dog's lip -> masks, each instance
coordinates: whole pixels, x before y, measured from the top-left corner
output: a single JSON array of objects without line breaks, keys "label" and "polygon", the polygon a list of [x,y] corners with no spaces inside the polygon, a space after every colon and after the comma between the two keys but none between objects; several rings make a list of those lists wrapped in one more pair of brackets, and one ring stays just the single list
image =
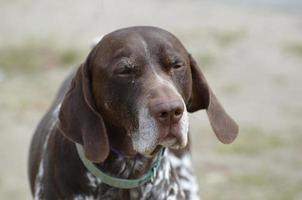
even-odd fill
[{"label": "dog's lip", "polygon": [[150,156],[155,156],[161,149],[166,147],[167,148],[174,146],[177,143],[177,139],[175,138],[170,138],[166,139],[160,142],[159,143],[150,154]]},{"label": "dog's lip", "polygon": [[162,141],[158,143],[159,144],[155,146],[153,150],[146,154],[143,155],[147,157],[152,157],[156,156],[157,153],[163,148],[171,148],[178,149],[179,145],[176,138],[167,138]]},{"label": "dog's lip", "polygon": [[163,146],[164,147],[169,147],[175,145],[177,143],[177,139],[174,137],[170,137],[163,139],[160,143],[159,141],[159,145]]},{"label": "dog's lip", "polygon": [[151,155],[153,157],[154,156],[161,150],[162,146],[161,145],[157,145],[154,150],[150,153],[150,157]]},{"label": "dog's lip", "polygon": [[175,138],[171,138],[164,140],[158,144],[150,154],[150,156],[154,156],[163,148],[169,148],[175,146],[177,143],[177,139]]},{"label": "dog's lip", "polygon": [[156,156],[156,155],[161,149],[162,148],[166,148],[179,149],[182,147],[183,147],[181,143],[182,143],[181,138],[177,138],[176,135],[179,135],[181,130],[180,131],[179,127],[175,128],[168,127],[159,131],[164,131],[159,133],[162,137],[158,138],[156,143],[151,147],[149,151],[142,153],[143,156],[150,158]]}]

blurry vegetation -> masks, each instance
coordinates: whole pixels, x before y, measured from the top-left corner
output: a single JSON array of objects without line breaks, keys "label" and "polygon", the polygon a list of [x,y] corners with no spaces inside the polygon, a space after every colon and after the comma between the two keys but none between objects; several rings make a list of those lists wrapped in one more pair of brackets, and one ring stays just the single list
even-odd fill
[{"label": "blurry vegetation", "polygon": [[13,45],[2,47],[0,49],[0,70],[7,74],[22,73],[30,73],[45,69],[56,67],[64,67],[69,66],[73,64],[78,64],[84,59],[84,55],[83,51],[78,48],[74,47],[65,48],[61,47],[57,47],[54,43],[49,42],[47,43],[42,43],[29,41],[18,45]]},{"label": "blurry vegetation", "polygon": [[[302,181],[299,182],[295,184],[291,184],[290,187],[286,187],[286,188],[283,187],[279,190],[283,192],[281,194],[277,196],[273,199],[271,200],[287,200],[300,199],[301,195],[300,196],[302,189]],[[282,183],[283,181],[284,180],[279,181]]]},{"label": "blurry vegetation", "polygon": [[297,41],[293,42],[288,42],[287,46],[286,44],[285,47],[286,48],[284,48],[287,53],[291,55],[295,56],[302,59],[302,41]]},{"label": "blurry vegetation", "polygon": [[214,39],[220,47],[228,47],[237,42],[246,36],[246,32],[243,30],[230,31],[212,30],[211,32],[210,30],[211,37],[215,38]]},{"label": "blurry vegetation", "polygon": [[271,172],[264,170],[266,171],[259,171],[252,173],[253,172],[245,173],[239,173],[231,176],[229,180],[231,182],[237,184],[248,186],[269,186],[271,182],[276,181],[276,180],[278,177],[272,175]]},{"label": "blurry vegetation", "polygon": [[82,54],[81,56],[81,53],[79,49],[69,48],[65,49],[64,49],[61,51],[59,56],[63,64],[64,65],[68,65],[73,64],[77,62],[81,62],[80,58],[84,57],[83,56]]},{"label": "blurry vegetation", "polygon": [[225,95],[235,94],[239,92],[240,92],[241,88],[241,85],[234,83],[231,83],[223,85],[222,90],[223,91]]},{"label": "blurry vegetation", "polygon": [[231,145],[227,146],[219,146],[218,150],[222,153],[241,154],[253,154],[262,153],[266,151],[267,150],[269,150],[283,146],[287,142],[286,139],[281,137],[282,134],[276,133],[277,132],[272,133],[269,131],[263,130],[260,128],[252,126],[248,127],[241,127],[240,133],[238,137],[235,142]]},{"label": "blurry vegetation", "polygon": [[218,44],[219,47],[228,47],[235,43],[240,41],[242,39],[247,36],[247,32],[244,28],[239,28],[235,30],[212,29],[205,29],[195,28],[191,30],[184,33],[180,33],[180,38],[184,39],[186,41],[200,41],[200,43],[199,47],[206,45],[203,43],[207,43]]},{"label": "blurry vegetation", "polygon": [[247,188],[251,191],[255,190],[259,193],[267,200],[289,200],[300,199],[296,197],[298,197],[302,189],[302,182],[295,180],[290,180],[290,177],[284,178],[278,174],[275,173],[269,170],[259,170],[259,171],[244,173],[239,173],[232,175],[229,179],[229,183],[233,185],[233,184],[241,187]]},{"label": "blurry vegetation", "polygon": [[200,67],[204,68],[207,70],[219,62],[219,58],[221,58],[225,50],[238,42],[244,38],[247,34],[246,30],[241,28],[234,30],[210,29],[206,29],[194,28],[185,32],[179,32],[178,36],[179,36],[180,40],[184,42],[185,45],[190,52],[200,65]]},{"label": "blurry vegetation", "polygon": [[205,53],[201,52],[196,55],[195,56],[197,61],[201,68],[206,70],[210,68],[210,66],[214,65],[217,60],[217,58],[214,53],[206,52],[208,53],[204,52]]},{"label": "blurry vegetation", "polygon": [[280,86],[285,86],[288,82],[287,77],[282,74],[276,74],[278,75],[274,75],[271,77],[272,81],[275,85],[279,87]]}]

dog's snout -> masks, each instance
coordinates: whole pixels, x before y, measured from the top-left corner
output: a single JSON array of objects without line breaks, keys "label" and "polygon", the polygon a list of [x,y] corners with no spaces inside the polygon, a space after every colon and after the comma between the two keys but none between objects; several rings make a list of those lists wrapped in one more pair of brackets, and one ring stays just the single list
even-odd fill
[{"label": "dog's snout", "polygon": [[153,103],[153,105],[150,105],[150,112],[153,117],[159,122],[165,125],[168,125],[176,123],[180,120],[183,114],[184,110],[184,106],[181,100],[175,100],[174,101],[162,102],[157,101],[157,103]]}]

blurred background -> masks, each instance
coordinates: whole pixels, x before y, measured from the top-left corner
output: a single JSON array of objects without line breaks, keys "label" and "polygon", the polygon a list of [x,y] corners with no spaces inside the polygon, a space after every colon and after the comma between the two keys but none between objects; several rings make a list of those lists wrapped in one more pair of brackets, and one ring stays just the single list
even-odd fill
[{"label": "blurred background", "polygon": [[122,27],[137,25],[151,25],[161,27],[175,34],[198,61],[209,82],[226,109],[239,123],[241,130],[238,139],[231,145],[224,145],[218,142],[211,130],[205,112],[201,111],[191,115],[191,133],[193,137],[193,161],[203,200],[302,200],[302,91],[301,87],[302,71],[302,1],[296,0],[145,0],[120,1],[116,0],[93,0],[89,1],[71,0],[0,0],[0,199],[32,199],[30,194],[27,173],[27,159],[30,140],[37,124],[48,108],[60,84],[69,71],[83,62],[88,53],[92,39]]}]

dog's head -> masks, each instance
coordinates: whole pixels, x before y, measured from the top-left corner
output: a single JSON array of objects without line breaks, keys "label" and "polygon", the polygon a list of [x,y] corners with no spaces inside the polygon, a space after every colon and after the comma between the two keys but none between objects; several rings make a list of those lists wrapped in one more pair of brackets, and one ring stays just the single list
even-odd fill
[{"label": "dog's head", "polygon": [[65,136],[75,142],[83,144],[87,157],[94,162],[100,162],[105,160],[109,152],[109,145],[120,150],[127,155],[132,155],[138,153],[147,156],[152,155],[162,146],[173,148],[182,148],[186,146],[188,139],[188,112],[193,112],[202,109],[206,109],[213,129],[219,140],[225,143],[231,143],[235,138],[238,131],[238,126],[226,113],[209,87],[204,76],[194,60],[176,37],[164,30],[152,27],[133,27],[116,31],[105,36],[94,48],[89,55],[85,63],[81,66],[72,82],[71,87],[64,99],[60,111],[60,127]]}]

